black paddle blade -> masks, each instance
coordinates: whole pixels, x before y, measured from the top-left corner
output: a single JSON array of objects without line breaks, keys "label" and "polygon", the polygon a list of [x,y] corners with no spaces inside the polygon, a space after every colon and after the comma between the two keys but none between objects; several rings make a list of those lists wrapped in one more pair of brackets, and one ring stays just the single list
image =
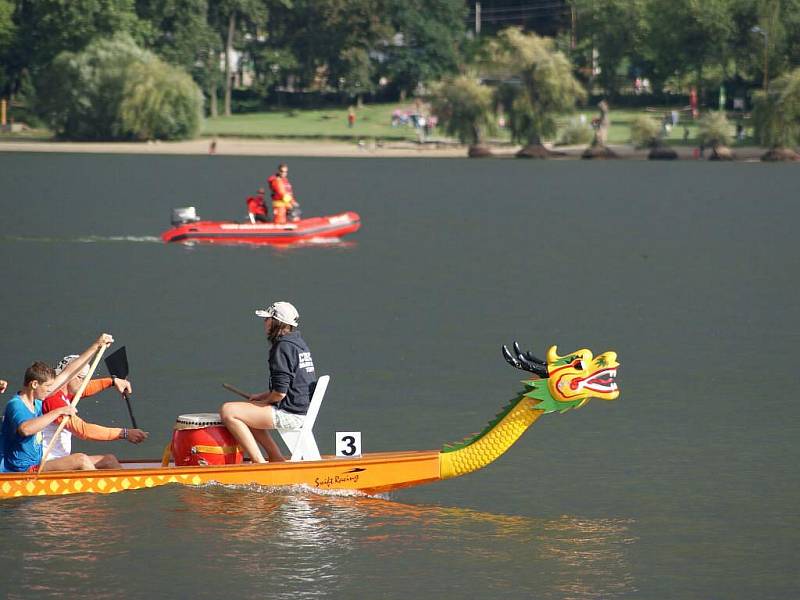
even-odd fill
[{"label": "black paddle blade", "polygon": [[126,351],[126,347],[123,346],[105,358],[105,364],[111,376],[121,379],[127,379],[129,372],[129,368]]}]

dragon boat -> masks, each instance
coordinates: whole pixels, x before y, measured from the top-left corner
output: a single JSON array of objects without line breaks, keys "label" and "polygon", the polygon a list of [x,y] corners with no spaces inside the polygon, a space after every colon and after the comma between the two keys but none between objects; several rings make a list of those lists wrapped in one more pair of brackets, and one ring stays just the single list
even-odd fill
[{"label": "dragon boat", "polygon": [[357,231],[361,224],[359,215],[354,212],[345,212],[333,215],[307,218],[283,224],[201,220],[196,214],[194,207],[173,209],[172,227],[160,235],[164,242],[198,242],[216,244],[253,244],[286,245],[318,240],[336,240]]},{"label": "dragon boat", "polygon": [[465,475],[487,466],[508,450],[524,432],[544,414],[565,411],[585,405],[590,398],[612,400],[618,397],[619,391],[615,380],[619,364],[616,353],[611,351],[595,356],[587,348],[559,357],[555,345],[548,350],[545,362],[513,343],[513,352],[503,345],[503,354],[506,361],[516,368],[533,373],[538,377],[522,381],[525,387],[483,430],[456,443],[446,444],[439,450],[365,453],[359,457],[347,458],[324,456],[317,460],[260,464],[254,463],[183,466],[165,456],[161,461],[123,461],[123,468],[115,470],[0,474],[0,499],[34,496],[55,496],[79,493],[109,493],[154,487],[170,484],[199,485],[211,483],[268,486],[305,486],[322,490],[351,490],[371,495]]}]

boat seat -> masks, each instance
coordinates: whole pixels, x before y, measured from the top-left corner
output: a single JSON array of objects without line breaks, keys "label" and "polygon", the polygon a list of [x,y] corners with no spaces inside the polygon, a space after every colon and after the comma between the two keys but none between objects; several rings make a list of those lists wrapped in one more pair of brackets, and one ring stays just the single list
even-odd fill
[{"label": "boat seat", "polygon": [[277,429],[279,433],[290,452],[290,460],[294,462],[308,460],[320,460],[321,456],[313,434],[313,427],[321,406],[323,398],[330,380],[329,374],[320,377],[317,381],[302,428],[297,430]]}]

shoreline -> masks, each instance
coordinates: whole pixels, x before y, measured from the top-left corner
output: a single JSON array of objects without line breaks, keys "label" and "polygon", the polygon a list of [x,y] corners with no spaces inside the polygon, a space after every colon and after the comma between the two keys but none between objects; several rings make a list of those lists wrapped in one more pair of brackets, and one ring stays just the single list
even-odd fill
[{"label": "shoreline", "polygon": [[[430,142],[423,144],[411,142],[388,142],[378,145],[372,140],[366,140],[362,143],[329,141],[249,139],[248,138],[216,138],[216,146],[213,156],[319,157],[376,158],[467,158],[467,146],[451,143]],[[211,138],[202,138],[188,141],[170,142],[67,142],[17,139],[7,141],[0,138],[0,153],[12,152],[123,154],[176,155],[210,155]],[[627,144],[609,144],[609,148],[617,154],[616,160],[647,160],[649,149],[637,149]],[[766,149],[759,147],[748,146],[734,148],[735,162],[759,161]],[[581,158],[586,145],[553,147],[545,145],[562,155],[551,157],[547,160],[572,160]],[[491,146],[494,158],[513,158],[521,146],[497,145]],[[678,153],[678,160],[697,160],[693,155],[695,148],[688,146],[670,146]]]}]

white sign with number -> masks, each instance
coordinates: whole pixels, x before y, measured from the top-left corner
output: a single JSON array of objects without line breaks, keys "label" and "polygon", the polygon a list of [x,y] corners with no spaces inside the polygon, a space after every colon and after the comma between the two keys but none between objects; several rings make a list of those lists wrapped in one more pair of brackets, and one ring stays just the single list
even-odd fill
[{"label": "white sign with number", "polygon": [[361,432],[336,432],[336,456],[349,458],[361,456]]}]

